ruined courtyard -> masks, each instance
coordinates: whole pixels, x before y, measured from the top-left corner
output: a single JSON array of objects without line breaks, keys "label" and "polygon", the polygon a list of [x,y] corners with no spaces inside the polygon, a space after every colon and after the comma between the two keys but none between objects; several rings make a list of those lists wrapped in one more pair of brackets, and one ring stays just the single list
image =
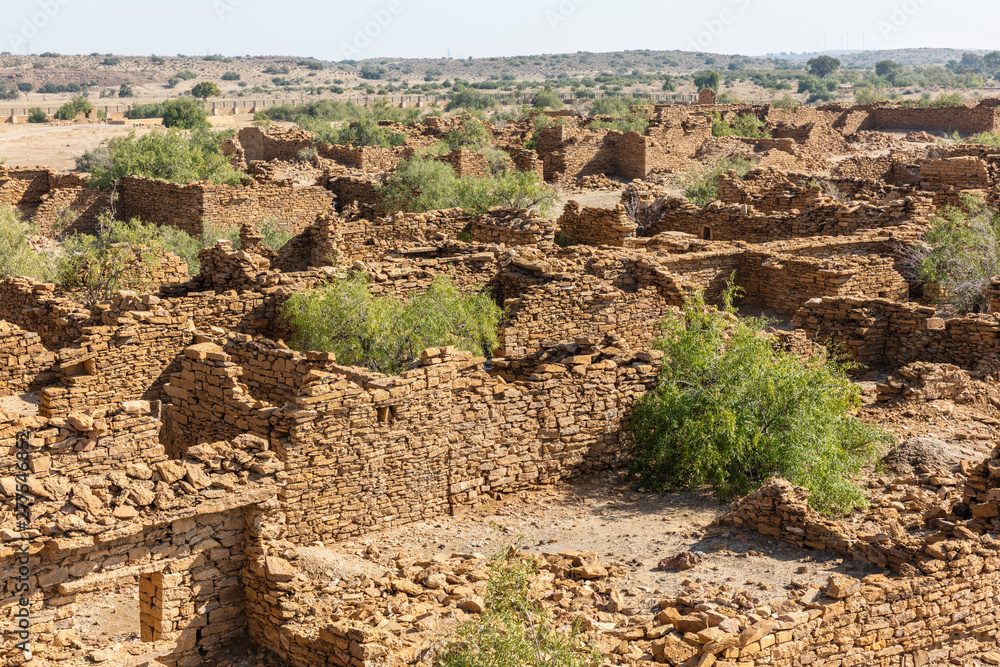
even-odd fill
[{"label": "ruined courtyard", "polygon": [[[415,125],[392,125],[407,141],[395,148],[317,144],[305,129],[245,123],[223,147],[233,166],[250,177],[246,185],[180,184],[129,175],[115,191],[89,187],[81,174],[28,165],[0,167],[0,204],[16,208],[51,242],[71,232],[95,233],[105,213],[199,234],[207,225],[240,233],[201,251],[195,276],[175,254],[158,258],[144,285],[90,305],[78,294],[20,276],[0,280],[0,553],[3,665],[429,665],[457,623],[483,612],[488,557],[513,540],[538,557],[542,572],[531,588],[559,629],[578,624],[606,664],[702,667],[1000,664],[996,599],[1000,588],[1000,321],[994,313],[955,314],[938,308],[906,262],[935,214],[972,196],[998,204],[1000,149],[940,138],[1000,131],[1000,99],[940,108],[832,104],[791,110],[768,105],[716,104],[709,94],[700,104],[649,106],[645,133],[589,127],[595,121],[569,112],[545,112],[491,127],[491,147],[559,189],[561,203],[550,217],[525,209],[380,213],[379,185],[415,152],[462,126],[463,118],[427,117]],[[692,288],[717,304],[731,276],[743,290],[742,313],[770,315],[777,344],[807,356],[831,341],[862,366],[853,377],[865,396],[860,418],[888,429],[899,442],[862,481],[870,507],[834,520],[809,508],[805,491],[779,479],[729,505],[698,491],[659,496],[629,484],[622,474],[630,408],[656,384],[664,354],[651,347],[657,321],[679,309]],[[407,300],[446,273],[463,292],[486,290],[506,311],[494,354],[483,358],[451,347],[426,349],[397,376],[339,364],[331,353],[290,349],[293,332],[280,313],[289,298],[351,271],[364,273],[373,294]],[[749,159],[752,169],[718,176],[718,197],[701,207],[681,196],[675,178],[723,158]],[[27,560],[32,656],[18,648],[19,574]],[[750,114],[769,137],[713,137],[712,122]],[[435,157],[463,177],[490,170],[481,152],[459,149]],[[283,247],[267,247],[257,222],[278,221],[294,235]],[[542,116],[561,121],[539,129],[534,149],[525,148]],[[1000,313],[1000,278],[986,294]],[[30,521],[17,503],[30,498]]]}]

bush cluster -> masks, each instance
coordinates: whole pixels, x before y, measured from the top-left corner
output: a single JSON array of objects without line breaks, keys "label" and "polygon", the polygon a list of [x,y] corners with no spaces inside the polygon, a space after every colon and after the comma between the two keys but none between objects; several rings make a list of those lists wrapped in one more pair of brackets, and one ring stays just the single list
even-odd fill
[{"label": "bush cluster", "polygon": [[892,442],[889,434],[852,416],[861,405],[860,388],[848,379],[845,367],[826,355],[804,360],[784,348],[763,330],[771,324],[765,319],[733,318],[732,299],[739,295],[731,282],[721,311],[706,305],[701,293],[690,294],[680,313],[669,316],[659,324],[661,335],[653,345],[665,353],[663,369],[655,388],[638,402],[631,417],[631,475],[648,490],[668,491],[710,484],[722,500],[752,492],[774,475],[811,490],[810,504],[826,513],[847,512],[866,503],[865,494],[851,479],[877,456],[878,445]]}]

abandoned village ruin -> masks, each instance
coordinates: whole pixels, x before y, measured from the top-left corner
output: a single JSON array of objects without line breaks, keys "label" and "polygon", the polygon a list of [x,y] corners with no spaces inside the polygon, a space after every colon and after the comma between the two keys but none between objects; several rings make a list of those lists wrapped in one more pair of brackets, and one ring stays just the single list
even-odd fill
[{"label": "abandoned village ruin", "polygon": [[[454,210],[378,215],[378,183],[418,148],[439,139],[463,121],[443,118],[392,128],[408,138],[397,148],[320,145],[308,161],[298,157],[312,135],[299,129],[245,127],[224,147],[233,164],[253,178],[246,186],[186,184],[128,176],[116,193],[87,187],[79,175],[35,167],[0,167],[0,202],[26,212],[43,233],[92,232],[113,201],[117,215],[198,233],[204,224],[240,229],[240,249],[225,241],[201,251],[201,274],[190,278],[180,259],[168,254],[151,270],[155,289],[123,291],[91,308],[49,284],[13,277],[0,282],[0,388],[5,396],[38,395],[38,412],[0,412],[1,665],[29,664],[17,646],[18,571],[30,553],[31,665],[150,664],[189,667],[222,661],[233,644],[247,640],[296,667],[410,665],[423,661],[447,624],[481,611],[484,560],[468,553],[430,560],[370,553],[384,575],[319,583],[301,569],[299,548],[363,537],[380,529],[462,512],[476,502],[619,466],[628,411],[655,384],[663,354],[649,348],[655,324],[697,286],[715,303],[731,275],[745,292],[744,304],[777,314],[792,324],[775,332],[790,350],[832,340],[866,367],[886,372],[879,400],[933,400],[1000,369],[1000,321],[993,314],[946,318],[919,301],[901,249],[916,241],[933,213],[971,193],[997,204],[1000,150],[972,144],[936,145],[927,132],[1000,132],[1000,100],[986,99],[974,106],[931,108],[831,105],[794,111],[766,106],[701,104],[650,107],[646,134],[589,128],[590,120],[565,112],[547,112],[563,122],[541,130],[535,151],[523,148],[534,119],[494,127],[493,144],[516,164],[571,192],[626,184],[620,205],[604,208],[569,202],[553,221],[525,210],[495,209],[477,217]],[[736,503],[719,525],[758,532],[806,550],[829,552],[884,572],[793,589],[766,608],[738,604],[739,590],[663,599],[656,610],[624,610],[613,588],[618,572],[587,552],[547,555],[543,587],[559,614],[591,618],[584,628],[609,664],[661,663],[691,667],[790,667],[803,665],[917,667],[974,657],[999,665],[1000,461],[998,457],[893,480],[871,503],[864,524],[830,520],[808,508],[804,491],[778,480]],[[365,272],[374,293],[406,299],[446,272],[461,290],[487,289],[507,311],[492,360],[447,347],[424,350],[406,371],[392,377],[338,363],[331,353],[293,351],[280,310],[290,296],[349,270]],[[82,641],[74,618],[96,595],[137,582],[141,641],[112,649]],[[703,208],[665,193],[666,178],[726,155],[754,160],[750,174],[719,176],[719,198]],[[712,116],[755,115],[770,138],[712,137]],[[267,248],[252,223],[267,216],[296,232],[283,248]],[[464,176],[489,168],[480,153],[460,149],[437,158]],[[22,482],[33,500],[30,525],[19,525],[15,503]],[[818,174],[843,195],[838,200],[816,182]],[[992,296],[1000,312],[1000,282]]]}]

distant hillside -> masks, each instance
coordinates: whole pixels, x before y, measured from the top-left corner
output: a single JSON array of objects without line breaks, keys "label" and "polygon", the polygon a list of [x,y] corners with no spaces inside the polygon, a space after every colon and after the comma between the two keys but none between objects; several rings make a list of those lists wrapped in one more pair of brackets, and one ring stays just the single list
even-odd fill
[{"label": "distant hillside", "polygon": [[829,55],[839,59],[845,67],[857,67],[869,69],[873,68],[876,63],[883,60],[891,60],[903,65],[924,67],[944,65],[951,60],[961,60],[963,53],[975,53],[982,54],[988,52],[983,50],[969,49],[963,50],[936,48],[913,48],[909,49],[881,50],[875,51],[847,51],[833,50],[822,53],[796,53],[767,54],[771,58],[780,58],[793,62],[804,62],[819,55]]}]

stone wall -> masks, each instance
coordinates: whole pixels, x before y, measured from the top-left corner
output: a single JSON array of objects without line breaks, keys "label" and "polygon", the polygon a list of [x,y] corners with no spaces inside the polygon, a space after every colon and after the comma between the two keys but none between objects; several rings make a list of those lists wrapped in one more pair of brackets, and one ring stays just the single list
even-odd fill
[{"label": "stone wall", "polygon": [[625,208],[620,204],[613,209],[586,207],[581,210],[579,203],[574,200],[566,202],[563,213],[557,222],[558,230],[569,243],[604,246],[625,246],[625,239],[635,236],[638,225],[627,217]]},{"label": "stone wall", "polygon": [[39,334],[41,343],[48,349],[54,351],[70,344],[82,334],[82,328],[91,322],[91,312],[76,302],[63,296],[56,294],[54,284],[36,282],[28,278],[17,277],[0,280],[0,310],[4,315],[3,319],[24,329]]},{"label": "stone wall", "polygon": [[38,228],[40,233],[51,238],[75,233],[90,234],[98,234],[98,220],[101,215],[110,212],[111,203],[109,192],[97,188],[57,188],[42,196],[40,203],[32,218],[33,224]]},{"label": "stone wall", "polygon": [[37,333],[27,331],[0,319],[0,359],[4,362],[0,372],[0,396],[17,395],[36,390],[54,378],[53,367],[55,361],[55,355],[44,347]]},{"label": "stone wall", "polygon": [[195,236],[200,236],[206,222],[222,228],[238,227],[244,223],[273,220],[294,231],[302,229],[319,215],[332,212],[334,196],[327,189],[314,186],[295,186],[291,181],[259,184],[253,181],[244,186],[213,185],[205,183],[182,185],[159,180],[136,177],[127,177],[122,180],[121,191],[122,216],[125,220],[137,217],[148,223],[175,227]]},{"label": "stone wall", "polygon": [[[194,440],[213,439],[230,429],[266,435],[286,466],[287,482],[282,497],[288,516],[289,534],[297,541],[340,539],[384,527],[439,515],[489,492],[510,491],[607,466],[618,453],[620,417],[656,376],[655,353],[632,353],[595,341],[516,360],[495,360],[496,374],[481,369],[486,360],[448,348],[425,350],[417,367],[392,378],[330,363],[327,370],[311,369],[293,401],[278,409],[252,397],[248,386],[262,370],[237,365],[220,345],[204,343],[186,349],[182,370],[165,389],[172,401],[170,415],[177,452],[191,446]],[[274,356],[274,366],[299,363],[300,356]],[[476,435],[471,440],[454,436],[463,430]],[[533,416],[525,422],[531,404]]]},{"label": "stone wall", "polygon": [[0,206],[7,205],[24,210],[31,209],[39,204],[43,196],[50,190],[49,179],[50,170],[43,167],[37,167],[33,169],[14,167],[16,168],[7,168],[0,166]]},{"label": "stone wall", "polygon": [[156,306],[156,297],[147,296],[140,299],[129,293],[119,293],[110,307],[100,313],[101,325],[85,327],[81,338],[71,347],[60,350],[58,356],[59,383],[45,388],[41,393],[41,411],[48,416],[64,416],[76,409],[105,407],[126,401],[141,399],[158,399],[169,368],[183,349],[192,342],[193,326],[189,317],[173,314]]},{"label": "stone wall", "polygon": [[811,338],[842,343],[853,358],[864,365],[875,368],[886,367],[898,368],[916,361],[952,364],[972,371],[981,363],[994,363],[1000,356],[1000,322],[992,316],[969,316],[944,320],[935,316],[935,309],[911,303],[899,303],[893,300],[858,297],[819,298],[808,301],[796,312],[793,323],[796,328],[804,330]]},{"label": "stone wall", "polygon": [[858,129],[873,129],[877,130],[900,129],[939,131],[950,133],[975,134],[982,132],[992,132],[1000,130],[1000,122],[996,108],[988,107],[897,108],[885,106],[878,106],[870,109],[869,120]]}]

